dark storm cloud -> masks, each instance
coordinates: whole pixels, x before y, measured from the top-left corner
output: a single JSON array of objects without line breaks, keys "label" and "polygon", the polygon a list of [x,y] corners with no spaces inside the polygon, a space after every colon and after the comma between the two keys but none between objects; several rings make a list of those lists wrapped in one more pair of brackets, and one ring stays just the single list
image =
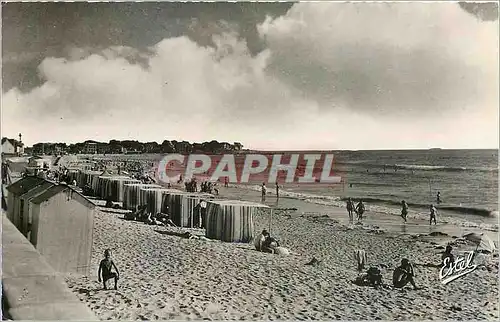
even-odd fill
[{"label": "dark storm cloud", "polygon": [[496,21],[498,18],[498,2],[483,3],[459,2],[459,6],[467,12],[475,16],[479,19],[485,21]]},{"label": "dark storm cloud", "polygon": [[322,107],[330,109],[338,104],[380,115],[386,113],[420,113],[434,110],[439,102],[446,102],[450,108],[457,103],[464,104],[476,102],[481,94],[480,88],[490,84],[481,83],[484,79],[479,71],[450,55],[430,49],[420,49],[410,53],[401,48],[371,44],[355,45],[345,43],[330,50],[330,58],[327,62],[302,59],[284,52],[276,52],[276,57],[269,67],[269,71],[280,76],[282,80],[292,85],[306,97],[314,97],[323,102]]},{"label": "dark storm cloud", "polygon": [[[333,4],[328,5],[320,4],[300,3],[295,6],[282,18],[267,21],[261,25],[260,30],[273,54],[267,70],[288,84],[304,97],[314,97],[323,109],[330,110],[339,106],[379,116],[386,114],[397,116],[410,114],[420,117],[445,113],[479,105],[497,100],[498,75],[494,69],[498,52],[494,23],[477,21],[465,14],[452,3],[428,4],[398,3],[377,4],[357,3]],[[333,18],[328,22],[321,20],[329,16]]]},{"label": "dark storm cloud", "polygon": [[[81,3],[7,3],[2,5],[2,36],[4,78],[3,87],[4,92],[16,86],[26,91],[40,84],[36,68],[46,56],[65,57],[71,48],[89,48],[90,53],[112,46],[126,46],[142,50],[157,43],[165,38],[187,35],[202,45],[211,45],[211,36],[206,30],[221,31],[212,27],[220,21],[227,21],[238,29],[241,37],[245,38],[251,51],[255,53],[262,49],[262,44],[256,32],[256,24],[264,20],[266,15],[275,16],[283,14],[291,7],[293,3],[182,3],[178,2],[168,3]],[[191,28],[195,20],[197,28]],[[17,58],[24,55],[24,59]]]}]

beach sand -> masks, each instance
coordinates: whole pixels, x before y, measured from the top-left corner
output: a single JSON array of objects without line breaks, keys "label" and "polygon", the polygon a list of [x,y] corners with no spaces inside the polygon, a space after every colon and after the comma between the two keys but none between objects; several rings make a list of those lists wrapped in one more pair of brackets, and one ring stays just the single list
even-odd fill
[{"label": "beach sand", "polygon": [[[160,319],[193,320],[274,320],[391,319],[404,320],[427,319],[498,319],[498,257],[485,259],[484,255],[477,259],[487,264],[447,285],[441,285],[438,276],[438,269],[417,265],[430,262],[439,263],[442,249],[436,249],[437,245],[451,239],[446,236],[422,237],[390,233],[368,227],[349,226],[322,215],[301,214],[300,209],[297,213],[274,214],[270,233],[278,237],[282,245],[295,253],[286,257],[256,252],[252,245],[227,243],[216,241],[190,240],[167,234],[173,229],[122,220],[124,214],[96,211],[91,277],[67,275],[67,284],[101,319],[154,320]],[[399,264],[402,257],[406,257],[416,264],[416,284],[424,289],[414,290],[410,287],[399,290],[356,286],[352,282],[357,276],[354,251],[363,248],[368,254],[368,266],[381,265],[384,283],[391,284],[393,269]],[[105,248],[112,248],[112,257],[121,272],[118,290],[103,291],[101,283],[97,283],[97,269]],[[256,232],[269,227],[269,215],[261,213],[254,217]],[[317,266],[304,265],[314,256],[322,262]],[[280,207],[297,206],[297,201],[289,202],[280,200]],[[189,230],[202,236],[202,230]]]}]

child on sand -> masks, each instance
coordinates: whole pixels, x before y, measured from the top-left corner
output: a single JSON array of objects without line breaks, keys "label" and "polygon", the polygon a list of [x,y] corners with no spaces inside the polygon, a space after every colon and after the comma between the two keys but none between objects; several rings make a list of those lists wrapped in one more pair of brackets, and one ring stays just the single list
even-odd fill
[{"label": "child on sand", "polygon": [[[106,282],[113,277],[114,281],[114,289],[117,290],[117,282],[119,278],[119,272],[116,266],[112,260],[110,258],[110,250],[106,249],[104,253],[104,257],[105,257],[100,263],[98,273],[98,281],[101,282],[101,272],[102,274],[102,283],[103,281],[104,290],[107,290]],[[112,268],[114,268],[116,272],[112,272]]]}]

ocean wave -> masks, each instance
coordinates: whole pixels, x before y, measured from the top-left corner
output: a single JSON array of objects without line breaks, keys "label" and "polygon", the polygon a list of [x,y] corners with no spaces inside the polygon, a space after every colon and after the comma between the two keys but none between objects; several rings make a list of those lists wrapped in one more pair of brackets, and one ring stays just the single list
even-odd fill
[{"label": "ocean wave", "polygon": [[396,164],[395,167],[399,169],[415,170],[428,171],[443,171],[456,172],[463,171],[484,172],[497,172],[499,168],[477,167],[469,167],[447,166],[426,165],[412,164]]},{"label": "ocean wave", "polygon": [[[434,205],[439,210],[444,210],[453,211],[459,213],[476,215],[484,217],[495,217],[495,211],[488,209],[462,206],[448,205]],[[381,203],[390,205],[395,206],[401,206],[401,201],[399,201],[388,199],[369,197],[361,197],[359,198],[351,198],[357,200],[363,200],[364,202]],[[425,209],[429,209],[429,204],[407,202],[408,206],[418,208]],[[348,198],[342,198],[341,201],[346,201]]]},{"label": "ocean wave", "polygon": [[415,164],[391,164],[373,163],[373,161],[335,161],[335,165],[342,165],[361,166],[365,168],[373,168],[386,169],[386,171],[397,169],[403,170],[430,171],[458,172],[466,171],[477,172],[498,172],[498,167],[474,167],[452,166],[435,165]]}]

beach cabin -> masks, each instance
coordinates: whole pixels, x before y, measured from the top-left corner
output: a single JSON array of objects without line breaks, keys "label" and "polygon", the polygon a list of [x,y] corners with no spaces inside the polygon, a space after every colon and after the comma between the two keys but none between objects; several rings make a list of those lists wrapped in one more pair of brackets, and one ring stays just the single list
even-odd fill
[{"label": "beach cabin", "polygon": [[38,177],[34,176],[28,176],[17,181],[8,186],[7,187],[7,217],[17,228],[19,223],[19,216],[21,207],[25,207],[21,203],[21,196],[33,189],[43,184],[48,182],[48,181]]},{"label": "beach cabin", "polygon": [[254,228],[253,217],[256,211],[260,208],[269,208],[268,206],[261,204],[243,201],[233,200],[212,200],[207,202],[207,209],[206,230],[205,235],[207,238],[230,242],[241,242],[246,243],[252,241],[254,237]]},{"label": "beach cabin", "polygon": [[28,227],[29,240],[55,270],[59,272],[89,275],[90,268],[93,228],[95,205],[82,195],[67,185],[60,184],[51,187],[29,200],[28,218],[32,221]]}]

